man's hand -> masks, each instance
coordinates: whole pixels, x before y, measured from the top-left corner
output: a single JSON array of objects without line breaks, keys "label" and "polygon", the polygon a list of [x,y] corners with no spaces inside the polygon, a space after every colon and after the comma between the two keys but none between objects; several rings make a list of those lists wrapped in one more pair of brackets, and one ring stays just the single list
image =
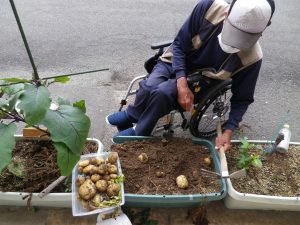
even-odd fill
[{"label": "man's hand", "polygon": [[228,129],[229,130],[225,130],[223,134],[222,135],[222,136],[216,138],[216,145],[215,143],[216,149],[220,149],[222,145],[224,147],[224,151],[230,150],[231,146],[230,144],[233,131]]},{"label": "man's hand", "polygon": [[189,88],[187,84],[187,81],[185,77],[180,77],[182,78],[177,79],[177,84],[178,98],[178,102],[183,109],[188,112],[192,110],[194,100],[194,96],[190,89]]}]

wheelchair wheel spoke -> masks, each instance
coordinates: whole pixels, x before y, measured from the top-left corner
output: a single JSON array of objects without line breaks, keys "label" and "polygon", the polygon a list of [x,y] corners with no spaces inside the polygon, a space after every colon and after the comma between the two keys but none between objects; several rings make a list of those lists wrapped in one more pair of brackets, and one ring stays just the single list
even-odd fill
[{"label": "wheelchair wheel spoke", "polygon": [[229,90],[228,83],[222,87],[216,90],[216,92],[212,95],[207,97],[207,98],[204,102],[197,105],[197,109],[191,121],[190,130],[193,135],[197,137],[210,137],[216,135],[216,121],[220,116],[223,124],[228,120],[230,105],[231,92]]}]

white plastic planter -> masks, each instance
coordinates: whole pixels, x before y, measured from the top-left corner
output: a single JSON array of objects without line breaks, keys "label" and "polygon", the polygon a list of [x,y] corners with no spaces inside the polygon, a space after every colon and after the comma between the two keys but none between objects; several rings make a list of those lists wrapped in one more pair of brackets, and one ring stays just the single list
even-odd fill
[{"label": "white plastic planter", "polygon": [[[296,197],[281,197],[277,196],[263,195],[243,193],[236,191],[232,185],[231,180],[227,178],[227,187],[228,193],[224,200],[225,204],[227,208],[236,209],[247,209],[270,210],[277,210],[296,211],[300,211],[300,196]],[[256,140],[249,140],[250,143],[269,143],[268,141]],[[300,145],[300,142],[290,142],[290,145]],[[234,142],[241,142],[236,140]]]},{"label": "white plastic planter", "polygon": [[[50,193],[46,196],[42,198],[38,197],[38,193],[32,193],[31,202],[31,206],[35,206],[56,207],[66,207],[71,208],[72,206],[72,193]],[[29,193],[21,192],[0,192],[0,205],[26,206],[28,197],[24,200],[23,198],[29,195]],[[88,141],[94,142],[98,144],[98,152],[102,152],[103,150],[103,144],[97,139],[91,138],[87,138],[87,142]],[[24,139],[26,139],[20,135],[15,135],[15,136],[17,140]],[[25,138],[28,139],[34,139],[32,138]]]}]

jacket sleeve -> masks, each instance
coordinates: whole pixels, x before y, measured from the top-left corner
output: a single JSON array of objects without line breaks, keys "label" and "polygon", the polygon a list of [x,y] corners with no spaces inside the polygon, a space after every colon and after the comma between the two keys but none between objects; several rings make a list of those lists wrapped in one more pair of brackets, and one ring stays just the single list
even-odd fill
[{"label": "jacket sleeve", "polygon": [[212,3],[212,0],[201,0],[195,7],[192,12],[183,25],[176,36],[172,45],[173,51],[173,58],[172,65],[174,70],[176,74],[176,79],[177,79],[186,75],[186,64],[185,60],[187,55],[192,49],[192,38],[198,33],[206,12]]},{"label": "jacket sleeve", "polygon": [[225,127],[227,129],[234,130],[237,128],[250,104],[254,102],[254,93],[257,80],[261,66],[262,60],[259,61],[248,67],[236,74],[232,78],[232,85],[231,89],[232,93],[231,102],[231,109],[228,120]]}]

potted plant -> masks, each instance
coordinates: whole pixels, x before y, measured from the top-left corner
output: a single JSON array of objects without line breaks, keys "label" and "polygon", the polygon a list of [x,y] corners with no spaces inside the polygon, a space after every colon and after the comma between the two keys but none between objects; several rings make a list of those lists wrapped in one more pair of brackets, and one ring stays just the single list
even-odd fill
[{"label": "potted plant", "polygon": [[[5,173],[11,172],[20,179],[28,179],[24,170],[24,160],[18,154],[18,157],[12,157],[15,150],[16,143],[21,138],[15,135],[16,131],[23,126],[35,128],[28,133],[36,132],[35,136],[50,141],[54,151],[45,150],[45,146],[38,149],[43,149],[43,154],[55,155],[56,162],[58,170],[58,175],[65,177],[70,175],[74,166],[80,158],[85,146],[91,123],[90,119],[86,114],[85,101],[81,100],[73,103],[66,99],[61,97],[55,100],[51,98],[51,94],[48,89],[49,85],[57,83],[67,83],[70,79],[68,75],[41,78],[38,73],[30,50],[15,6],[13,0],[10,0],[11,5],[25,46],[33,69],[32,78],[28,79],[18,77],[0,78],[0,152],[1,156],[0,161],[0,172]],[[13,193],[5,190],[7,192],[0,192],[0,204],[26,205],[25,201],[17,202],[25,196],[30,200],[36,199],[38,201],[32,201],[34,205],[46,205],[52,201],[52,206],[71,206],[71,194],[68,194],[67,201],[61,195],[53,196],[47,196],[40,202],[35,194],[29,193],[25,193],[21,190]],[[93,142],[101,152],[102,145],[97,139],[88,139],[88,141]],[[69,75],[75,75],[99,71],[103,70],[96,70],[79,73]],[[34,165],[42,159],[38,158],[32,162]],[[39,150],[29,147],[27,152]],[[35,145],[42,144],[39,142],[35,142]],[[22,155],[26,158],[26,152]],[[5,176],[1,176],[1,179]]]},{"label": "potted plant", "polygon": [[243,209],[279,210],[300,211],[300,173],[299,169],[300,159],[300,143],[296,142],[290,142],[290,146],[287,153],[281,153],[273,149],[274,142],[263,140],[248,140],[244,138],[244,139],[233,141],[231,150],[226,154],[229,170],[232,172],[241,168],[245,168],[247,171],[247,175],[245,178],[237,179],[226,179],[227,185],[228,193],[225,199],[225,204],[228,208]]},{"label": "potted plant", "polygon": [[[23,125],[33,127],[38,135],[32,133],[32,129],[25,128],[26,136],[38,136],[44,140],[49,138],[56,151],[57,164],[60,171],[60,176],[69,176],[74,166],[78,160],[86,142],[90,126],[90,119],[85,113],[85,104],[84,100],[72,104],[66,99],[58,98],[54,105],[47,87],[51,84],[58,82],[65,82],[69,80],[67,76],[44,81],[35,76],[32,80],[28,80],[17,78],[4,78],[0,80],[1,84],[0,113],[1,117],[0,124],[0,149],[1,153],[0,170],[12,170],[18,166],[21,171],[22,159],[18,160],[12,156],[13,150],[20,137],[15,135],[18,126]],[[97,140],[87,140],[97,143],[99,150],[102,144]],[[17,198],[21,200],[23,196],[28,194],[17,194]],[[56,200],[62,200],[60,195]],[[4,199],[0,202],[4,205]],[[68,199],[71,200],[71,195]]]}]

